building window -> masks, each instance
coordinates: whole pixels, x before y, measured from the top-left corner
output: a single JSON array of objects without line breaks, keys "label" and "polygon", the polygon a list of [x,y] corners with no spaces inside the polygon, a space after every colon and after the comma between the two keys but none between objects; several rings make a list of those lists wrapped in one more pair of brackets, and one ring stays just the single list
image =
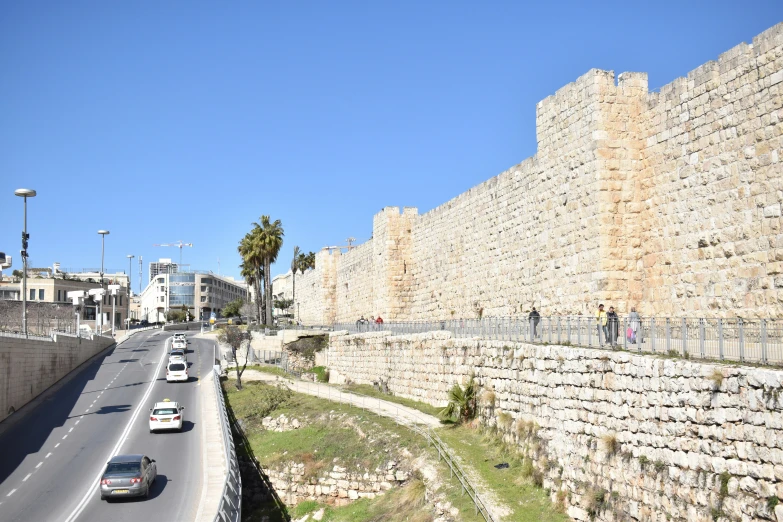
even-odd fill
[{"label": "building window", "polygon": [[160,299],[161,302],[164,302],[165,300],[165,296],[161,296]]},{"label": "building window", "polygon": [[162,277],[157,279],[158,283],[164,283],[165,279],[165,278]]},{"label": "building window", "polygon": [[205,286],[207,285],[201,285],[201,292],[206,292],[207,287]]},{"label": "building window", "polygon": [[30,289],[29,294],[30,294],[29,297],[30,301],[35,300],[35,289]]},{"label": "building window", "polygon": [[202,296],[201,295],[200,300],[202,303],[205,302],[206,302],[206,296]]},{"label": "building window", "polygon": [[119,306],[122,306],[123,304],[123,296],[124,295],[120,294],[119,299]]},{"label": "building window", "polygon": [[61,299],[61,290],[58,290],[57,293],[57,301],[60,301]]},{"label": "building window", "polygon": [[39,289],[39,300],[42,301],[45,299],[45,290],[43,289]]}]

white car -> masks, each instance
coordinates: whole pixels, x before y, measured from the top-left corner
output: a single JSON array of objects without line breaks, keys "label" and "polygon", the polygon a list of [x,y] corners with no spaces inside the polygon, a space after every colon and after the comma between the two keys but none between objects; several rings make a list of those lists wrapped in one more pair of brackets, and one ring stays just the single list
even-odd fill
[{"label": "white car", "polygon": [[185,407],[180,405],[176,402],[173,402],[165,398],[162,402],[155,403],[153,408],[150,409],[149,426],[149,430],[151,433],[158,430],[182,430],[183,422],[183,416],[182,411]]},{"label": "white car", "polygon": [[183,361],[172,361],[170,360],[167,366],[166,377],[167,382],[188,382],[188,374],[187,363]]},{"label": "white car", "polygon": [[175,362],[173,361],[182,362],[187,362],[187,357],[184,350],[180,349],[174,349],[169,352],[169,362]]},{"label": "white car", "polygon": [[187,341],[174,339],[171,344],[173,350],[174,349],[180,349],[185,350],[187,346]]}]

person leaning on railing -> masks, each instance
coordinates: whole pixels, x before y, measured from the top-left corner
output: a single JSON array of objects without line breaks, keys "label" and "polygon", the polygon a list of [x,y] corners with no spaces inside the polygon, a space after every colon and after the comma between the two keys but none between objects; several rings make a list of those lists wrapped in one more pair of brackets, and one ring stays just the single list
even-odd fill
[{"label": "person leaning on railing", "polygon": [[596,313],[596,320],[598,331],[599,345],[608,342],[608,329],[607,325],[608,321],[607,314],[605,310],[604,310],[604,304],[600,304]]}]

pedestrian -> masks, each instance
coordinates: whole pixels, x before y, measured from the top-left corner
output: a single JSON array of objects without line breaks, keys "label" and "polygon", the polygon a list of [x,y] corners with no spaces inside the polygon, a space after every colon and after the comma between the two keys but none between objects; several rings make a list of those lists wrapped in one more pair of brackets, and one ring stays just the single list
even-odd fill
[{"label": "pedestrian", "polygon": [[376,324],[378,325],[382,325],[384,321],[383,320],[381,316],[379,315],[375,320]]},{"label": "pedestrian", "polygon": [[606,343],[608,338],[607,319],[607,314],[604,309],[604,305],[600,303],[598,309],[596,313],[596,318],[598,331],[598,335],[599,345]]},{"label": "pedestrian", "polygon": [[629,316],[629,340],[632,344],[636,344],[638,336],[641,320],[639,315],[637,312],[635,307],[632,307]]},{"label": "pedestrian", "polygon": [[538,337],[537,331],[537,327],[539,323],[540,319],[540,314],[534,306],[528,317],[530,325],[532,332],[532,338],[534,339]]},{"label": "pedestrian", "polygon": [[613,348],[617,343],[619,332],[619,318],[613,307],[610,307],[607,316],[609,339],[609,343]]}]

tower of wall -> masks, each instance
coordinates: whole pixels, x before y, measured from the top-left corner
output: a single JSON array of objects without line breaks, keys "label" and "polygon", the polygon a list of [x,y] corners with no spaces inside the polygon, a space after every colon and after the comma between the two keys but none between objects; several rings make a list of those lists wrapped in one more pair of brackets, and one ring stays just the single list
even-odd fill
[{"label": "tower of wall", "polygon": [[534,305],[546,315],[591,313],[600,301],[615,306],[622,315],[636,305],[642,314],[711,317],[762,317],[783,316],[783,22],[731,50],[654,93],[649,93],[646,74],[591,70],[536,105],[537,154],[419,217],[414,209],[385,208],[373,218],[373,239],[340,257],[329,258],[329,271],[322,273],[317,317],[353,321],[360,315],[381,315],[387,320],[424,320],[493,316],[522,316]]}]

